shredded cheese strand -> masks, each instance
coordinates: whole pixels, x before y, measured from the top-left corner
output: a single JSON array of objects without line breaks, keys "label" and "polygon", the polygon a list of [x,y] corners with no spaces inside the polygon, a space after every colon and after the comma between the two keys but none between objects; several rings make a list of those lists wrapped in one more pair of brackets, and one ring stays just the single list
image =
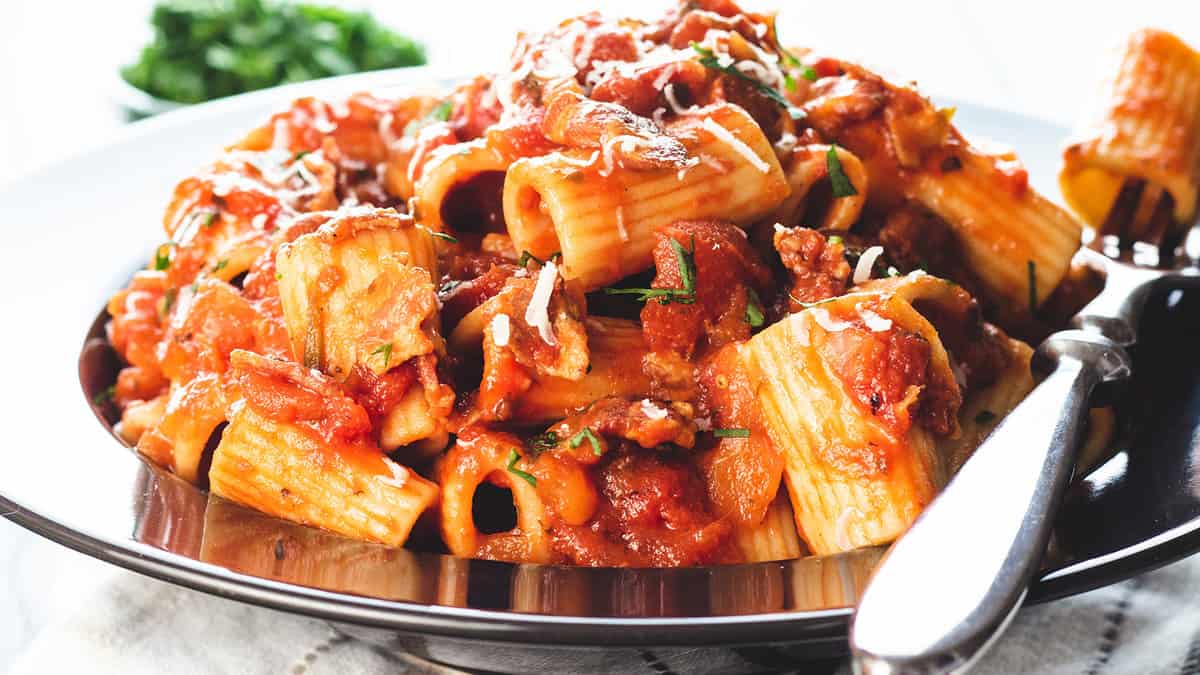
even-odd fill
[{"label": "shredded cheese strand", "polygon": [[742,156],[753,166],[762,173],[769,173],[770,165],[756,154],[751,148],[738,138],[729,130],[707,117],[702,124],[703,128],[708,131],[715,137],[728,145]]},{"label": "shredded cheese strand", "polygon": [[556,264],[548,260],[539,272],[531,299],[525,313],[524,318],[527,324],[536,328],[542,340],[549,345],[556,345],[557,341],[550,323],[548,309],[558,272]]}]

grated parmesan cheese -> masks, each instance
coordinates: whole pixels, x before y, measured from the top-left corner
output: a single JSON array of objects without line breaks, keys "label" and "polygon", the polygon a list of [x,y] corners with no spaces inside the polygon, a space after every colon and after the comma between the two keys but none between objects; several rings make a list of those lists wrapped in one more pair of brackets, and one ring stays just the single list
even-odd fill
[{"label": "grated parmesan cheese", "polygon": [[628,242],[630,239],[628,231],[625,223],[623,206],[617,206],[615,213],[615,221],[619,237],[622,242]]},{"label": "grated parmesan cheese", "polygon": [[649,399],[643,399],[641,402],[641,411],[649,420],[658,420],[665,419],[668,415],[668,411],[658,406],[652,401]]},{"label": "grated parmesan cheese", "polygon": [[508,345],[511,334],[511,330],[510,317],[504,313],[498,313],[493,318],[490,324],[494,344],[499,347],[504,347]]},{"label": "grated parmesan cheese", "polygon": [[600,151],[593,151],[590,157],[586,160],[570,158],[564,155],[560,157],[560,161],[569,165],[576,166],[583,168],[587,168],[595,164],[600,155]]},{"label": "grated parmesan cheese", "polygon": [[683,181],[685,176],[688,171],[701,163],[701,157],[692,157],[685,161],[684,166],[676,172],[677,180],[679,181]]},{"label": "grated parmesan cheese", "polygon": [[762,173],[769,173],[770,165],[759,157],[752,149],[727,129],[718,124],[710,118],[705,118],[702,126],[716,138],[724,142],[739,154],[743,156],[748,162]]},{"label": "grated parmesan cheese", "polygon": [[833,318],[828,311],[822,308],[811,308],[809,311],[818,325],[828,332],[839,332],[852,327],[851,323]]},{"label": "grated parmesan cheese", "polygon": [[853,284],[860,284],[870,279],[872,274],[872,270],[877,259],[885,250],[880,246],[876,245],[869,248],[861,255],[856,265],[853,277]]},{"label": "grated parmesan cheese", "polygon": [[888,319],[869,309],[865,309],[860,302],[856,308],[865,325],[873,332],[884,332],[890,330],[893,324],[892,320]]},{"label": "grated parmesan cheese", "polygon": [[556,264],[551,261],[547,261],[540,270],[537,278],[532,296],[526,310],[524,318],[527,323],[537,329],[542,340],[549,345],[556,345],[557,341],[550,322],[548,310],[558,272]]},{"label": "grated parmesan cheese", "polygon": [[380,483],[401,489],[404,488],[409,479],[409,473],[407,469],[385,457],[382,459],[391,472],[391,476],[376,476]]}]

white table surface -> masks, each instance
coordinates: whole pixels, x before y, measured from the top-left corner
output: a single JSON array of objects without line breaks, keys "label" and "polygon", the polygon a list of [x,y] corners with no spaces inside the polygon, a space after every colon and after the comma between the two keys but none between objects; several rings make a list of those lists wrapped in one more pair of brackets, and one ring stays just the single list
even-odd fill
[{"label": "white table surface", "polygon": [[[851,3],[783,2],[779,28],[786,42],[807,45],[854,58],[918,82],[929,92],[952,92],[955,96],[1036,115],[1069,125],[1090,93],[1106,48],[1127,32],[1142,25],[1167,28],[1200,46],[1200,3],[1192,1],[1142,0],[1136,3],[1011,0],[1006,2],[935,0],[919,3],[866,1]],[[92,143],[125,122],[109,99],[116,66],[131,57],[148,33],[145,23],[150,4],[144,0],[89,1],[0,0],[0,181],[67,156],[78,146]],[[468,72],[484,70],[506,56],[517,30],[543,28],[562,18],[603,5],[606,13],[642,16],[666,4],[641,0],[560,0],[556,2],[465,2],[395,0],[349,4],[368,7],[390,24],[426,42],[432,63]],[[0,518],[0,672],[5,669],[41,628],[76,607],[81,591],[120,571],[38,538]],[[19,236],[18,223],[0,223],[8,236]],[[9,415],[20,414],[16,403],[0,406]],[[768,6],[755,0],[748,7]]]}]

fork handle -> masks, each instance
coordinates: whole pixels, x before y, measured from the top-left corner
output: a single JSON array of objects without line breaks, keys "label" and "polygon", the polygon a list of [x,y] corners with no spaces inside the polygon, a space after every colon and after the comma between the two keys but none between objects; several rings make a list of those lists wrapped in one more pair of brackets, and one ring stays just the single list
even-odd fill
[{"label": "fork handle", "polygon": [[1044,553],[1059,500],[1069,480],[1091,391],[1099,383],[1129,376],[1129,358],[1121,347],[1095,333],[1073,330],[1054,334],[1039,347],[1038,356],[1054,366],[1047,378],[1006,417],[882,561],[859,604],[850,632],[855,671],[868,675],[927,675],[964,672],[1004,629],[1021,602]]}]

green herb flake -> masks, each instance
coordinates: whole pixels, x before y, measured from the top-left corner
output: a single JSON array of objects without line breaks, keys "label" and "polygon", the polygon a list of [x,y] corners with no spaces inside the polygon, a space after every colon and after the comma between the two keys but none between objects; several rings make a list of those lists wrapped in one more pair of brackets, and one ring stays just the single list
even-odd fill
[{"label": "green herb flake", "polygon": [[93,403],[97,406],[102,406],[109,402],[114,400],[115,396],[115,385],[109,385],[109,386],[97,393],[93,398]]},{"label": "green herb flake", "polygon": [[430,231],[430,235],[435,238],[441,239],[450,243],[458,243],[458,239],[455,237],[447,233],[438,231]]},{"label": "green herb flake", "polygon": [[439,122],[445,122],[449,120],[453,107],[453,103],[449,100],[445,100],[440,103],[422,118],[410,121],[405,127],[402,134],[409,137],[414,136],[426,127]]},{"label": "green herb flake", "polygon": [[267,87],[359,71],[419,65],[426,61],[421,45],[387,28],[368,13],[301,2],[276,2],[272,0],[158,0],[149,18],[154,36],[141,50],[138,60],[120,69],[120,74],[128,83],[154,96],[184,103],[195,103]]},{"label": "green herb flake", "polygon": [[605,288],[604,292],[609,295],[638,295],[638,301],[645,302],[655,298],[663,305],[673,302],[680,304],[695,304],[695,282],[696,272],[694,260],[695,248],[695,240],[693,235],[690,244],[690,250],[685,249],[673,237],[669,240],[676,257],[682,288]]},{"label": "green herb flake", "polygon": [[371,352],[371,356],[382,354],[383,356],[384,367],[387,368],[390,366],[390,360],[393,349],[393,343],[391,342],[381,345]]},{"label": "green herb flake", "polygon": [[540,265],[544,265],[545,261],[535,256],[527,250],[523,250],[517,264],[522,267],[527,267],[530,261],[536,262]]},{"label": "green herb flake", "polygon": [[721,72],[753,85],[763,95],[777,103],[788,111],[794,119],[803,119],[804,112],[796,108],[777,90],[742,72],[731,64],[727,66],[721,64],[719,59],[713,51],[700,45],[693,41],[691,45],[692,49],[702,57],[698,60],[704,67]]},{"label": "green herb flake", "polygon": [[511,473],[524,480],[532,486],[536,488],[537,484],[537,480],[535,476],[525,471],[516,468],[516,463],[521,460],[521,455],[514,449],[510,449],[506,469]]},{"label": "green herb flake", "polygon": [[164,291],[163,302],[163,307],[162,314],[165,315],[169,314],[178,296],[178,289],[171,288]]},{"label": "green herb flake", "polygon": [[753,328],[760,328],[765,322],[765,318],[760,298],[753,288],[747,288],[747,304],[744,317],[745,322]]},{"label": "green herb flake", "polygon": [[168,242],[159,246],[155,253],[154,268],[157,271],[163,271],[168,270],[171,264],[170,249],[174,246],[174,242]]},{"label": "green herb flake", "polygon": [[292,159],[293,162],[300,160],[312,151],[302,151],[295,153]]},{"label": "green herb flake", "polygon": [[726,428],[722,429],[714,429],[712,433],[716,438],[748,438],[750,435],[750,430],[745,428]]},{"label": "green herb flake", "polygon": [[593,455],[602,456],[603,452],[598,438],[589,427],[585,427],[569,439],[569,444],[572,449],[579,447],[586,439],[591,444]]},{"label": "green herb flake", "polygon": [[1036,275],[1036,265],[1034,261],[1028,260],[1027,266],[1029,297],[1029,307],[1031,315],[1036,315],[1038,306],[1037,278]]},{"label": "green herb flake", "polygon": [[529,450],[536,455],[542,452],[554,449],[559,445],[560,441],[557,433],[553,431],[548,431],[531,437],[527,440],[526,444]]},{"label": "green herb flake", "polygon": [[283,274],[277,271],[274,275],[275,280],[279,281],[283,279]]},{"label": "green herb flake", "polygon": [[227,267],[229,263],[229,259],[222,259],[217,262],[213,268],[212,271],[214,274],[219,272]]},{"label": "green herb flake", "polygon": [[843,237],[836,235],[828,237],[827,241],[829,245],[843,244],[844,242]]},{"label": "green herb flake", "polygon": [[826,154],[826,161],[833,197],[840,198],[858,195],[856,189],[845,173],[837,154],[838,145],[832,144]]},{"label": "green herb flake", "polygon": [[200,221],[203,228],[211,228],[214,224],[219,214],[215,211],[210,211],[200,215],[204,220]]},{"label": "green herb flake", "polygon": [[998,416],[992,411],[984,409],[982,410],[975,416],[974,421],[978,424],[987,424],[997,419]]},{"label": "green herb flake", "polygon": [[794,93],[797,89],[797,84],[795,79],[790,73],[784,72],[784,80],[785,88],[789,91]]}]

